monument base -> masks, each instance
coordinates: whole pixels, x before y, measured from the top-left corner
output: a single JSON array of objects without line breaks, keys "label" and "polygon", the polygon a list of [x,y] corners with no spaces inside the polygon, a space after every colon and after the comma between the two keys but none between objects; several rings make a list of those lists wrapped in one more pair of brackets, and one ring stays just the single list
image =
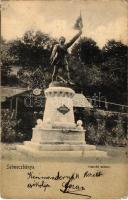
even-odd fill
[{"label": "monument base", "polygon": [[37,128],[33,128],[33,135],[30,143],[30,145],[32,141],[32,143],[41,144],[42,144],[43,147],[46,144],[52,144],[50,145],[59,144],[85,144],[85,131],[83,130],[74,129],[58,128],[51,129]]},{"label": "monument base", "polygon": [[[17,150],[29,156],[36,158],[49,158],[51,157],[56,158],[60,158],[58,157],[65,158],[63,157],[69,158],[69,156],[72,160],[72,157],[84,158],[88,157],[93,158],[107,158],[107,152],[102,151],[98,150],[96,150],[96,146],[94,145],[81,144],[77,145],[73,144],[43,144],[31,142],[25,142],[24,145],[19,145],[17,146]],[[52,153],[53,151],[53,155]]]},{"label": "monument base", "polygon": [[18,145],[17,150],[28,154],[32,157],[39,157],[43,158],[46,157],[50,157],[54,159],[54,157],[58,157],[61,159],[63,157],[72,159],[72,157],[96,157],[94,158],[101,157],[106,157],[108,153],[101,151],[95,149],[97,148],[93,145],[87,145],[85,141],[85,131],[82,125],[82,121],[78,120],[75,124],[73,106],[73,101],[72,99],[75,93],[72,89],[64,86],[59,83],[52,83],[45,91],[46,102],[43,120],[39,119],[37,121],[37,125],[33,129],[33,133],[32,138],[30,142],[24,142],[24,145]]}]

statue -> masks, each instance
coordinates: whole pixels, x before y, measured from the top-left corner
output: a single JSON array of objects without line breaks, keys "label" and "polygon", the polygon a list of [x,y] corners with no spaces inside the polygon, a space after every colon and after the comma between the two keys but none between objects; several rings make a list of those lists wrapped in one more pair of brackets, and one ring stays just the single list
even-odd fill
[{"label": "statue", "polygon": [[[71,47],[75,41],[79,38],[82,33],[82,29],[78,31],[80,32],[78,33],[67,43],[65,43],[65,37],[60,37],[59,42],[59,44],[56,44],[53,48],[50,60],[51,66],[53,66],[54,70],[53,68],[52,81],[52,82],[56,80],[57,76],[57,74],[60,68],[65,70],[67,73],[68,82],[69,84],[73,84],[70,77],[69,68],[67,59],[68,51],[67,51],[69,47]],[[62,77],[63,81],[65,80]]]}]

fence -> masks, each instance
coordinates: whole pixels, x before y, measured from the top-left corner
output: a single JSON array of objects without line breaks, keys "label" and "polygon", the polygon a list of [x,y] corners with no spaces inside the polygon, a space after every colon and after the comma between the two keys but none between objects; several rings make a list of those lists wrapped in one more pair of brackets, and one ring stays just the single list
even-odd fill
[{"label": "fence", "polygon": [[104,98],[105,100],[104,101],[100,99],[101,100],[94,98],[88,98],[87,96],[88,101],[92,104],[95,109],[97,108],[100,109],[109,110],[116,111],[114,110],[121,112],[127,113],[128,109],[128,106],[127,105],[119,104],[112,102],[107,101],[106,98]]}]

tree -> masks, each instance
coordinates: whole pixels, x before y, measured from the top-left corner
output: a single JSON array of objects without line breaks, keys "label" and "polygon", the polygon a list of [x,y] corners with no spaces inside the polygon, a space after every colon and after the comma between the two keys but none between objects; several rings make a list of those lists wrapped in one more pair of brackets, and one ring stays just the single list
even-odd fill
[{"label": "tree", "polygon": [[35,32],[33,31],[27,31],[21,39],[18,39],[11,42],[10,53],[11,55],[15,55],[15,57],[18,57],[18,64],[23,66],[24,67],[30,68],[32,69],[36,68],[40,66],[45,69],[48,68],[49,64],[49,59],[51,52],[52,47],[55,42],[56,42],[55,39],[51,38],[50,36],[39,31]]},{"label": "tree", "polygon": [[86,65],[83,63],[78,59],[74,57],[73,58],[71,54],[70,56],[69,63],[69,67],[72,79],[75,84],[75,90],[79,92],[81,92],[81,91],[87,95],[91,95],[93,90],[94,93],[95,89],[96,89],[100,87],[101,83],[101,70],[99,65],[98,64]]},{"label": "tree", "polygon": [[5,85],[10,82],[10,77],[12,78],[10,74],[11,70],[11,65],[15,63],[16,61],[16,57],[15,59],[14,55],[10,55],[9,48],[10,50],[10,43],[5,40],[2,37],[1,39],[1,47],[0,51],[1,57],[1,64],[0,62],[1,66],[1,82],[2,86],[3,84]]},{"label": "tree", "polygon": [[[127,57],[128,47],[120,42],[118,42],[114,40],[110,40],[103,48],[102,50],[103,56],[103,65],[104,63],[103,67],[104,69],[106,68],[112,72],[113,72],[119,76],[120,76],[121,79],[124,78],[123,75],[126,74],[127,66]],[[105,65],[106,63],[107,61],[107,65]]]},{"label": "tree", "polygon": [[103,57],[102,70],[102,78],[103,82],[102,87],[106,87],[109,88],[109,92],[111,90],[113,90],[115,97],[113,100],[124,103],[126,102],[126,99],[124,99],[124,94],[126,93],[127,85],[127,57],[128,47],[120,42],[118,42],[114,40],[111,40],[103,47],[102,52]]},{"label": "tree", "polygon": [[48,81],[49,79],[47,78],[49,73],[49,77],[51,77],[50,73],[51,69],[50,68],[50,64],[49,60],[53,46],[56,42],[57,41],[53,38],[52,38],[47,34],[43,33],[40,31],[35,32],[33,31],[27,31],[23,36],[23,37],[9,42],[10,46],[9,51],[10,56],[15,58],[15,62],[14,64],[18,66],[22,66],[17,75],[17,76],[19,80],[19,84],[23,87],[30,86],[30,83],[31,75],[39,68],[43,74],[44,73],[47,77],[46,78]]},{"label": "tree", "polygon": [[73,57],[79,58],[79,60],[85,64],[95,64],[101,62],[101,51],[94,40],[90,38],[82,37],[84,38],[82,38],[77,42],[79,43],[76,43],[72,49],[71,53]]},{"label": "tree", "polygon": [[87,95],[91,95],[93,90],[94,93],[100,86],[101,82],[101,69],[100,65],[101,59],[101,51],[94,40],[90,38],[83,37],[74,45],[71,51],[70,61],[69,65],[72,72],[72,77],[75,83],[79,86],[78,91],[82,91],[83,92]]}]

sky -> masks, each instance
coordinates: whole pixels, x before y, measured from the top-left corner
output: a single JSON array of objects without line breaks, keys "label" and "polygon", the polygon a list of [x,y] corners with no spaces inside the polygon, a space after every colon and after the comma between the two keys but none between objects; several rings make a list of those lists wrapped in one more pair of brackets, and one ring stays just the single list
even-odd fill
[{"label": "sky", "polygon": [[126,44],[128,41],[128,17],[127,13],[128,9],[128,0],[39,0],[12,0],[8,1],[2,1],[2,12],[1,29],[2,35],[6,40],[10,40],[15,39],[18,37],[22,37],[26,30],[40,30],[43,32],[47,33],[56,38],[58,38],[61,36],[65,36],[67,41],[75,35],[77,31],[73,29],[75,22],[79,15],[81,10],[84,28],[83,26],[82,36],[88,37],[93,39],[97,42],[98,46],[102,48],[107,41],[111,39],[120,40]]}]

